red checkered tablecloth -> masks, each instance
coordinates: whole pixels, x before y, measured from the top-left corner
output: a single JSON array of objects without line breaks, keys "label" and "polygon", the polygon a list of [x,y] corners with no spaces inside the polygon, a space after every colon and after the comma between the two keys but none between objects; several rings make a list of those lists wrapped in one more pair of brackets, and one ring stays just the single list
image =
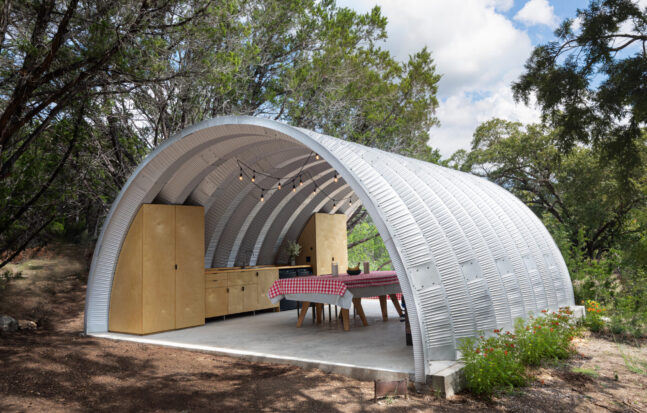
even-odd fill
[{"label": "red checkered tablecloth", "polygon": [[379,271],[353,276],[346,274],[341,274],[336,277],[331,275],[300,277],[282,279],[276,280],[268,292],[269,299],[282,295],[309,294],[326,294],[343,296],[347,289],[386,286],[399,283],[396,273],[392,271]]}]

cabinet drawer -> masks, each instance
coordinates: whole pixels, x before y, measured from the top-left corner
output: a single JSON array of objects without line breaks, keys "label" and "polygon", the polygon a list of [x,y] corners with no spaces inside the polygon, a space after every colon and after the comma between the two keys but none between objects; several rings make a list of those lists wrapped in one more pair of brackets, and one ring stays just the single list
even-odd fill
[{"label": "cabinet drawer", "polygon": [[227,274],[222,274],[221,275],[211,276],[206,276],[205,287],[208,288],[223,287],[227,287],[228,283],[228,279]]},{"label": "cabinet drawer", "polygon": [[252,284],[256,284],[258,279],[258,275],[259,271],[244,271],[240,272],[232,272],[228,273],[228,286],[234,286]]}]

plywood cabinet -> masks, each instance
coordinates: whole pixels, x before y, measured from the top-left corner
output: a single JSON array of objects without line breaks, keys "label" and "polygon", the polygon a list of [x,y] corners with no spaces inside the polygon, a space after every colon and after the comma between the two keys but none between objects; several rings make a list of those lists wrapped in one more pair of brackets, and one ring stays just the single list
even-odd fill
[{"label": "plywood cabinet", "polygon": [[338,263],[339,273],[345,272],[348,267],[347,234],[346,225],[346,215],[342,214],[338,214],[314,213],[304,227],[297,242],[302,246],[302,253],[296,258],[296,263],[300,265],[311,265],[313,270],[314,275],[330,274],[332,272],[331,265],[333,260]]},{"label": "plywood cabinet", "polygon": [[109,322],[109,331],[144,334],[181,328],[204,324],[205,301],[204,262],[204,209],[198,206],[186,206],[146,204],[141,207],[131,225],[121,250],[116,270],[110,299]]},{"label": "plywood cabinet", "polygon": [[207,318],[225,315],[279,307],[272,303],[267,296],[267,292],[278,278],[278,268],[254,269],[255,268],[237,269],[232,269],[228,271],[221,269],[207,269],[205,275],[205,314]]}]

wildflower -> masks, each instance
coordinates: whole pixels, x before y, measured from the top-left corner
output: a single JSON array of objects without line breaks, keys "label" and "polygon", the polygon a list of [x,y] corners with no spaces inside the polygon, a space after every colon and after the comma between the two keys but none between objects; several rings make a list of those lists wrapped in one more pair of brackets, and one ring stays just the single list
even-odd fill
[{"label": "wildflower", "polygon": [[494,329],[493,332],[498,334],[499,332],[500,334],[500,330],[498,329]]},{"label": "wildflower", "polygon": [[542,328],[541,325],[537,325],[536,328],[537,329],[541,329]]},{"label": "wildflower", "polygon": [[514,343],[511,343],[510,346],[512,348],[514,348]]},{"label": "wildflower", "polygon": [[550,328],[550,332],[553,332],[555,330],[552,328]]},{"label": "wildflower", "polygon": [[480,353],[480,349],[478,347],[475,351],[476,354],[479,354]]},{"label": "wildflower", "polygon": [[508,353],[508,352],[506,349],[504,352],[504,355],[507,355]]},{"label": "wildflower", "polygon": [[545,310],[541,310],[542,313],[547,313],[547,310],[543,309]]}]

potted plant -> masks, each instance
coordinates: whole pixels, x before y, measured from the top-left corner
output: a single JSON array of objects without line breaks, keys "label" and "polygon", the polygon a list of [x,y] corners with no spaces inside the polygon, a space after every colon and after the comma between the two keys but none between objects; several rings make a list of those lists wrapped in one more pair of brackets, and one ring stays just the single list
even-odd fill
[{"label": "potted plant", "polygon": [[301,246],[296,241],[288,240],[286,249],[290,257],[290,265],[294,266],[296,263],[295,261],[297,256],[300,254],[301,250]]}]

